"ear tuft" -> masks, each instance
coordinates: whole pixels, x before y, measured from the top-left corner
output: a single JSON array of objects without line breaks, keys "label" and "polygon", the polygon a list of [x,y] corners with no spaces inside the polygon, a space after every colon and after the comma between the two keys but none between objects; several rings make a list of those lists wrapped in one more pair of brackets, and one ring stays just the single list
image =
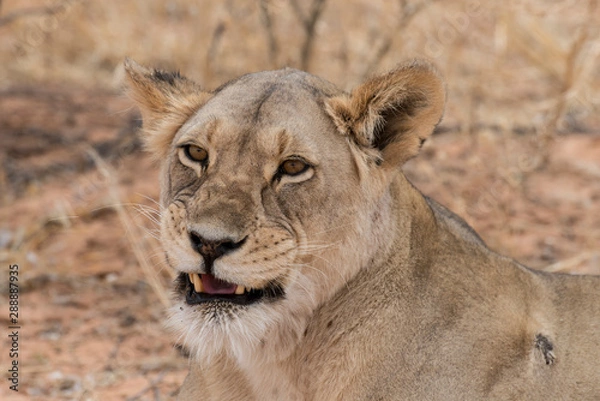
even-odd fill
[{"label": "ear tuft", "polygon": [[402,65],[390,72],[371,78],[353,90],[351,94],[333,97],[326,101],[326,109],[339,130],[350,137],[363,148],[379,150],[384,164],[401,165],[417,154],[424,141],[429,137],[442,117],[445,101],[445,91],[443,81],[433,66],[423,61],[413,61]]},{"label": "ear tuft", "polygon": [[211,94],[205,91],[196,83],[182,76],[177,72],[168,72],[150,69],[139,64],[131,59],[127,58],[124,63],[127,79],[128,93],[140,109],[143,121],[144,140],[146,147],[156,158],[161,159],[165,156],[178,129],[210,98]]}]

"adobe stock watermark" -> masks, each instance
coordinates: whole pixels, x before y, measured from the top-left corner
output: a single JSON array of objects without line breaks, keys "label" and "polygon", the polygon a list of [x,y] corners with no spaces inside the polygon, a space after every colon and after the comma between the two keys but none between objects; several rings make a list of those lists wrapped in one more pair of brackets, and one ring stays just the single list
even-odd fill
[{"label": "adobe stock watermark", "polygon": [[424,49],[425,55],[429,58],[434,59],[439,57],[444,53],[444,48],[455,42],[459,37],[465,33],[471,24],[472,18],[482,17],[484,9],[480,0],[472,0],[465,3],[463,10],[455,12],[445,16],[434,36],[428,36]]},{"label": "adobe stock watermark", "polygon": [[[498,176],[488,187],[480,192],[474,205],[474,211],[478,214],[483,215],[488,214],[502,206],[502,201],[511,191],[520,187],[523,177],[535,171],[544,163],[544,155],[549,145],[548,141],[551,140],[555,147],[568,138],[568,136],[558,134],[554,127],[539,127],[540,131],[529,138],[530,149],[517,153],[513,163],[507,169],[499,171]],[[597,111],[600,99],[593,91],[585,90],[570,94],[566,94],[566,101],[579,113],[582,119]]]},{"label": "adobe stock watermark", "polygon": [[21,316],[19,314],[19,264],[10,264],[8,267],[8,286],[9,284],[8,295],[9,299],[8,306],[8,337],[10,340],[8,350],[8,355],[10,359],[10,363],[7,370],[9,374],[7,379],[9,383],[10,390],[17,392],[19,391],[20,374],[19,357],[19,343],[21,326],[20,323]]},{"label": "adobe stock watermark", "polygon": [[497,177],[488,187],[481,190],[474,205],[474,211],[480,215],[485,215],[491,213],[492,211],[501,207],[502,201],[510,192],[519,187],[523,176],[535,171],[542,162],[541,142],[537,139],[533,139],[533,148],[532,153],[524,153],[518,154],[514,163],[504,170],[502,168],[498,173]]},{"label": "adobe stock watermark", "polygon": [[14,56],[18,60],[25,57],[33,51],[42,46],[50,34],[60,28],[60,24],[66,17],[76,4],[80,3],[83,0],[55,0],[48,3],[46,7],[37,14],[42,14],[42,18],[37,18],[24,29],[19,36],[18,42],[14,44],[13,51]]}]

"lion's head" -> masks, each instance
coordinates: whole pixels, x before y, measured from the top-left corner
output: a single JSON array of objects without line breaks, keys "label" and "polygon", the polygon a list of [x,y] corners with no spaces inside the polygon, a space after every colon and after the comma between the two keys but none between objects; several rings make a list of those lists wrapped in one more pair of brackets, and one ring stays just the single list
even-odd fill
[{"label": "lion's head", "polygon": [[143,114],[146,145],[162,164],[161,207],[161,236],[168,264],[180,274],[170,323],[195,355],[204,360],[225,351],[242,360],[259,347],[272,357],[287,353],[301,336],[312,313],[362,270],[389,252],[396,222],[388,218],[391,206],[389,188],[401,165],[415,154],[441,118],[444,101],[443,82],[428,64],[421,62],[408,63],[387,74],[374,77],[347,94],[313,75],[290,69],[249,74],[209,92],[180,75],[148,69],[128,60],[126,66],[130,90]]}]

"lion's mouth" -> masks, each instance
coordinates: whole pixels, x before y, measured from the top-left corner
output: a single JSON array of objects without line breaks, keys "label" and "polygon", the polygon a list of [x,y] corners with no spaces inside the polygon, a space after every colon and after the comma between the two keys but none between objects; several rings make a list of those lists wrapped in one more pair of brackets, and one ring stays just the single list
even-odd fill
[{"label": "lion's mouth", "polygon": [[273,300],[278,298],[282,298],[285,294],[281,285],[275,283],[271,283],[262,289],[251,289],[221,280],[211,274],[181,273],[179,277],[180,288],[185,296],[187,304],[194,305],[217,301],[226,302],[242,305],[249,305],[262,300]]}]

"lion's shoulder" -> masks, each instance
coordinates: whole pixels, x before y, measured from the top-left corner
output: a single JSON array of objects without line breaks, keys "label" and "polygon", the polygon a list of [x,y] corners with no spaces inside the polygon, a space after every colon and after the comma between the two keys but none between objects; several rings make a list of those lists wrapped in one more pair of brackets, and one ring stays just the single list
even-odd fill
[{"label": "lion's shoulder", "polygon": [[476,231],[462,218],[441,204],[429,197],[424,196],[427,203],[436,217],[437,221],[443,223],[459,238],[471,243],[487,248],[486,244]]}]

